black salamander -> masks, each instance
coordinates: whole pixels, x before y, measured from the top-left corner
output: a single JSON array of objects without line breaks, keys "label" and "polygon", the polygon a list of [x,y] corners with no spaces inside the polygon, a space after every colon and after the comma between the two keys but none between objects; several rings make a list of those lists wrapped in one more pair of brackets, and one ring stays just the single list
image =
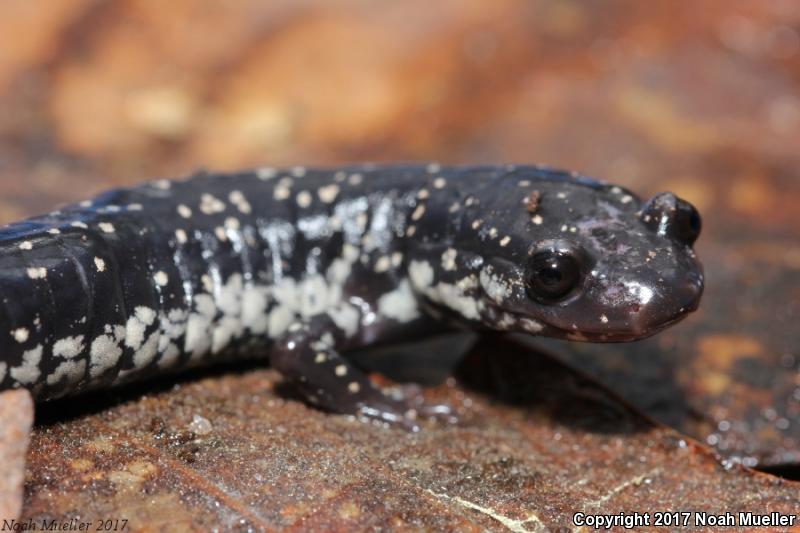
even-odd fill
[{"label": "black salamander", "polygon": [[700,218],[692,205],[666,192],[643,203],[627,190],[561,171],[529,166],[447,167],[431,166],[356,166],[334,169],[264,169],[234,174],[199,174],[185,181],[157,181],[133,188],[119,189],[54,213],[6,226],[0,232],[0,389],[27,387],[39,401],[145,378],[151,375],[238,357],[264,357],[314,405],[338,412],[413,426],[412,403],[386,395],[345,358],[348,350],[382,341],[409,338],[452,326],[520,332],[584,341],[628,341],[648,336],[679,320],[697,307],[703,288],[703,271],[691,248],[700,231]]}]

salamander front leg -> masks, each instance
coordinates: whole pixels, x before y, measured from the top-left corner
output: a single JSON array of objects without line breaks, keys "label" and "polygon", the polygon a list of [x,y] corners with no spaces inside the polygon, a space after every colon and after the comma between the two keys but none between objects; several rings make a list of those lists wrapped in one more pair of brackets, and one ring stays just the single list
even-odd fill
[{"label": "salamander front leg", "polygon": [[419,430],[416,420],[421,403],[412,399],[396,399],[388,396],[372,383],[366,375],[339,354],[336,348],[343,340],[339,329],[326,314],[304,321],[294,323],[273,348],[270,358],[271,363],[285,378],[296,386],[310,403],[330,411],[357,416],[401,426],[413,431]]}]

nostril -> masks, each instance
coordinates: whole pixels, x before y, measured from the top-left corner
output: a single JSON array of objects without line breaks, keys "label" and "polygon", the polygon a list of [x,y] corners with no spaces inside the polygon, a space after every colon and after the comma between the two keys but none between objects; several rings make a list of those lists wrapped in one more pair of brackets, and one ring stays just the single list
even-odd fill
[{"label": "nostril", "polygon": [[700,277],[695,277],[689,284],[687,289],[688,297],[688,304],[686,307],[688,311],[694,311],[698,309],[704,289],[703,284]]}]

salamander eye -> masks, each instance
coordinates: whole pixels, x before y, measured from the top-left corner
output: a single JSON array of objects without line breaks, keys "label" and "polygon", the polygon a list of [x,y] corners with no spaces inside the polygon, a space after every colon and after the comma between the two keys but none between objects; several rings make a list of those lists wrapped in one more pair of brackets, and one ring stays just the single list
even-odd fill
[{"label": "salamander eye", "polygon": [[564,251],[549,250],[536,253],[530,263],[528,279],[528,294],[535,299],[546,302],[554,302],[562,299],[572,292],[578,285],[581,280],[581,270],[578,260],[571,253]]},{"label": "salamander eye", "polygon": [[699,213],[692,205],[685,201],[678,199],[676,204],[675,227],[675,235],[680,241],[692,245],[700,235],[702,224]]},{"label": "salamander eye", "polygon": [[664,192],[656,195],[644,204],[641,213],[642,219],[646,226],[658,234],[670,237],[690,246],[694,243],[700,234],[702,225],[701,218],[694,206],[670,193]]}]

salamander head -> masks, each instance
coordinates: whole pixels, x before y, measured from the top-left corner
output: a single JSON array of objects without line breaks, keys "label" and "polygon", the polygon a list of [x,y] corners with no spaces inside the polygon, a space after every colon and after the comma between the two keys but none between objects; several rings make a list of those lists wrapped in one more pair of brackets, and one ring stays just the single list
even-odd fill
[{"label": "salamander head", "polygon": [[647,337],[674,323],[697,308],[703,289],[703,273],[692,247],[700,231],[700,218],[693,206],[669,193],[661,193],[643,203],[626,190],[581,179],[544,179],[531,170],[535,174],[526,180],[524,172],[517,172],[474,194],[476,198],[466,209],[453,247],[477,283],[459,280],[465,296],[477,299],[478,320],[492,329],[528,332],[555,337],[600,342],[628,341]]}]

